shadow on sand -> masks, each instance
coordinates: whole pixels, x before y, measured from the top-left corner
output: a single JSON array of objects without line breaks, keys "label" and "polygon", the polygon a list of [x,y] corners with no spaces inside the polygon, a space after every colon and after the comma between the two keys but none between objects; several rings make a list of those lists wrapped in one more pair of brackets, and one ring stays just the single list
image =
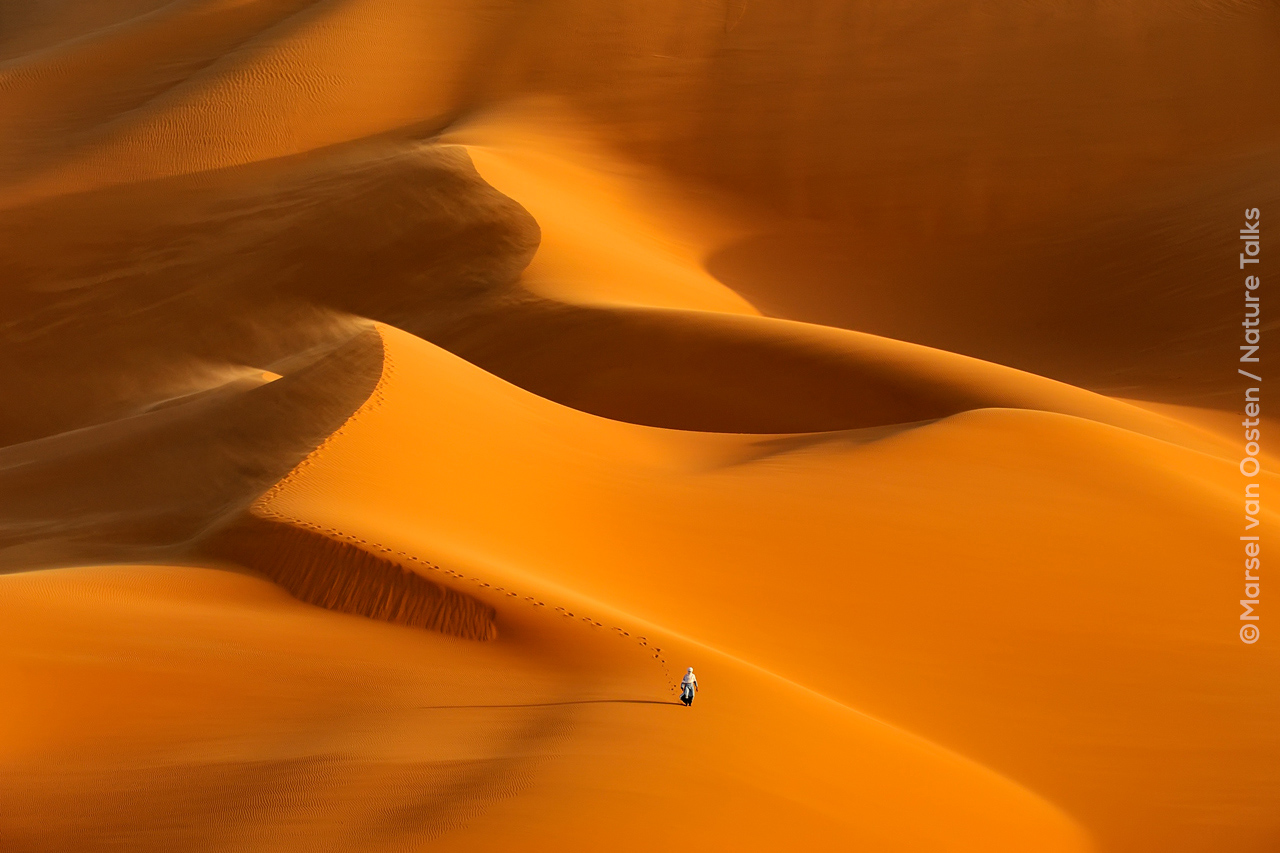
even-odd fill
[{"label": "shadow on sand", "polygon": [[634,699],[598,699],[594,700],[577,700],[557,702],[513,704],[457,705],[419,706],[416,710],[459,709],[528,708],[548,707],[593,704],[646,704],[682,706],[681,702],[673,701]]}]

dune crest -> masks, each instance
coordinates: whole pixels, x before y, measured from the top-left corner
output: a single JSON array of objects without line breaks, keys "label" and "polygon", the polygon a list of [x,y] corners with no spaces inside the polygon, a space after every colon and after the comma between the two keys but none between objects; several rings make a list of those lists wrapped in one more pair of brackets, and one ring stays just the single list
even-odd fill
[{"label": "dune crest", "polygon": [[382,344],[375,329],[357,327],[339,345],[302,355],[289,366],[287,375],[266,382],[260,370],[222,384],[98,424],[0,448],[0,571],[99,560],[173,559],[209,533],[239,516],[267,489],[303,461],[370,398],[382,373]]},{"label": "dune crest", "polygon": [[[1278,523],[1269,467],[1241,489],[1236,244],[1239,211],[1280,202],[1280,112],[1265,106],[1280,81],[1273,0],[1114,0],[1085,4],[955,0],[14,0],[0,3],[0,690],[0,837],[3,853],[340,853],[707,850],[956,853],[1274,853],[1280,843],[1280,658],[1263,596],[1261,642],[1240,643],[1241,552],[1241,505],[1265,539]],[[691,709],[675,698],[683,670],[694,666],[702,688]],[[1259,460],[1274,461],[1265,406]]]}]

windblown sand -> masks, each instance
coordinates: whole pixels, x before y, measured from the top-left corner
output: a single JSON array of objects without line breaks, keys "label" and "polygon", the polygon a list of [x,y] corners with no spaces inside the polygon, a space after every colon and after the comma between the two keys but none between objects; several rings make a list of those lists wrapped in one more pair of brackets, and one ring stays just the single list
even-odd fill
[{"label": "windblown sand", "polygon": [[[1245,207],[1280,210],[1280,6],[1258,1],[1089,4],[728,0],[9,0],[0,11],[0,811],[3,853],[138,851],[860,850],[911,853],[1263,853],[1280,849],[1280,644],[1236,639],[1240,511],[1235,230]],[[686,710],[674,686],[692,665],[704,690]],[[1280,488],[1267,450],[1261,492]]]}]

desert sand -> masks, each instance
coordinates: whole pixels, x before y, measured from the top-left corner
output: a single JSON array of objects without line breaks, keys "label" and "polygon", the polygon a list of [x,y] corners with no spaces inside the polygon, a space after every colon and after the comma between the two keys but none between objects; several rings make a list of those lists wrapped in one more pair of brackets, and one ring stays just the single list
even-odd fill
[{"label": "desert sand", "polygon": [[[910,853],[1264,853],[1280,849],[1280,643],[1240,643],[1239,282],[1231,271],[1241,211],[1280,202],[1279,8],[1251,0],[1106,3],[590,0],[10,0],[0,11],[0,815],[4,853],[131,851],[859,850]],[[1262,495],[1279,487],[1264,405]],[[703,691],[684,709],[675,685],[691,665]],[[1277,519],[1264,499],[1263,539]]]}]

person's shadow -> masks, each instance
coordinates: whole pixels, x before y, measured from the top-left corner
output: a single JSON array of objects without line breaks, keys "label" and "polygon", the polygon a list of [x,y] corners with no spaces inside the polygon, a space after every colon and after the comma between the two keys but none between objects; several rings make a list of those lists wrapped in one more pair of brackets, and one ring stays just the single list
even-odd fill
[{"label": "person's shadow", "polygon": [[596,699],[592,700],[574,700],[557,702],[502,704],[453,705],[418,706],[417,710],[456,709],[526,708],[594,704],[646,704],[683,706],[682,702],[674,701],[635,699]]}]

